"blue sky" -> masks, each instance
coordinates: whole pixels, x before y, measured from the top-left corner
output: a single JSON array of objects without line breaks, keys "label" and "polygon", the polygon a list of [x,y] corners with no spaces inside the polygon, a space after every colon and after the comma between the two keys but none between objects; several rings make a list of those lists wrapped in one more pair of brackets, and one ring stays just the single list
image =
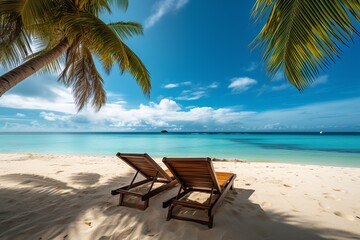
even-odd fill
[{"label": "blue sky", "polygon": [[[343,47],[343,55],[335,64],[321,73],[312,86],[300,93],[297,89],[286,82],[280,73],[271,81],[265,73],[265,68],[259,51],[250,51],[249,44],[259,31],[261,25],[253,23],[250,14],[253,1],[246,1],[182,0],[158,0],[154,1],[130,0],[128,12],[114,9],[113,14],[101,16],[104,21],[137,21],[144,25],[144,36],[137,36],[125,41],[143,61],[150,72],[152,84],[151,95],[149,99],[144,96],[133,78],[128,74],[121,75],[115,66],[108,76],[98,67],[104,79],[107,93],[107,105],[99,112],[94,112],[90,106],[78,113],[73,102],[71,90],[58,83],[56,74],[39,74],[24,81],[0,98],[0,131],[158,131],[163,128],[172,131],[360,131],[360,83],[359,79],[360,41],[358,36],[350,47]],[[6,71],[0,68],[0,74]]]}]

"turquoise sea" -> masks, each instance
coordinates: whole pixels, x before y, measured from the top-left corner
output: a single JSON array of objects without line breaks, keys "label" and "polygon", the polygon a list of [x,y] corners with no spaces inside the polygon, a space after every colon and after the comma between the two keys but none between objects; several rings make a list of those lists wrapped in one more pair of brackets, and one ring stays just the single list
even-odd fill
[{"label": "turquoise sea", "polygon": [[237,159],[252,161],[261,161],[291,163],[360,167],[360,133],[326,133],[322,134],[316,133],[0,133],[0,152],[20,152],[92,155],[114,155],[118,152],[147,153],[153,157],[176,156],[190,156]]}]

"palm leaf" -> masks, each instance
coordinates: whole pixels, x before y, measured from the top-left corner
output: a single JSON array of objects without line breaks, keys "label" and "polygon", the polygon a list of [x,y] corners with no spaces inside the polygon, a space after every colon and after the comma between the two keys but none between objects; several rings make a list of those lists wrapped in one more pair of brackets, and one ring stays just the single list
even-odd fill
[{"label": "palm leaf", "polygon": [[128,6],[128,0],[95,0],[97,1],[91,0],[79,0],[78,3],[77,9],[90,13],[95,14],[93,15],[97,16],[105,10],[109,13],[111,13],[110,3],[113,3],[116,7],[121,8],[125,10],[127,10]]},{"label": "palm leaf", "polygon": [[[141,29],[139,25],[135,23],[119,23],[111,25],[110,26],[106,24],[99,19],[88,13],[79,13],[76,15],[68,13],[64,15],[62,25],[65,26],[65,34],[70,38],[73,36],[81,36],[81,44],[87,47],[99,58],[107,72],[109,72],[113,64],[118,63],[122,72],[126,70],[132,74],[145,94],[149,94],[150,88],[150,77],[145,67],[138,57],[125,45],[117,35],[126,37],[136,33],[140,33]],[[121,29],[125,32],[120,33]]]},{"label": "palm leaf", "polygon": [[106,0],[114,3],[115,3],[116,6],[125,10],[127,10],[128,6],[128,0]]},{"label": "palm leaf", "polygon": [[283,70],[286,78],[296,87],[301,90],[309,86],[319,74],[319,69],[329,66],[332,61],[333,63],[336,57],[340,57],[342,52],[339,45],[346,45],[353,40],[353,34],[358,32],[352,23],[350,13],[359,22],[360,5],[358,0],[336,0],[332,1],[324,0],[257,0],[253,9],[253,15],[257,22],[267,16],[267,21],[260,32],[251,44],[253,48],[261,47],[263,54],[263,59],[267,64],[267,71],[272,78],[279,70]]},{"label": "palm leaf", "polygon": [[138,84],[142,89],[143,93],[148,96],[150,96],[151,84],[150,79],[150,75],[148,71],[145,66],[135,53],[127,46],[124,43],[125,50],[128,57],[129,64],[126,68],[126,70],[130,72],[134,77]]},{"label": "palm leaf", "polygon": [[98,16],[105,10],[109,13],[111,13],[111,9],[108,1],[106,0],[99,0],[95,1],[91,0],[80,0],[79,3],[78,9],[92,14],[96,16]]},{"label": "palm leaf", "polygon": [[126,39],[135,35],[143,35],[143,29],[141,24],[134,22],[118,22],[114,23],[107,24],[117,35],[120,39]]},{"label": "palm leaf", "polygon": [[26,56],[32,52],[30,44],[30,40],[29,36],[25,33],[20,15],[15,12],[10,13],[0,13],[0,64],[8,69],[18,65],[26,58]]},{"label": "palm leaf", "polygon": [[76,106],[77,104],[78,111],[82,110],[90,101],[97,111],[105,104],[106,100],[106,96],[105,92],[103,88],[103,80],[97,70],[91,54],[88,48],[79,46],[79,42],[75,41],[69,48],[67,52],[66,61],[66,66],[64,70],[59,79],[59,80],[63,82],[68,86],[72,87]]},{"label": "palm leaf", "polygon": [[43,23],[48,21],[53,18],[53,14],[56,9],[59,8],[59,1],[39,0],[34,1],[26,0],[0,0],[0,14],[3,12],[15,12],[19,13],[25,26],[29,26],[38,23]]},{"label": "palm leaf", "polygon": [[61,25],[64,26],[65,32],[64,34],[72,41],[72,38],[81,36],[82,44],[86,45],[90,50],[96,54],[103,63],[105,63],[106,68],[111,67],[114,62],[120,62],[120,64],[127,65],[128,61],[123,45],[121,41],[112,30],[112,29],[99,19],[88,13],[84,12],[81,12],[77,14],[68,13],[63,15]]}]

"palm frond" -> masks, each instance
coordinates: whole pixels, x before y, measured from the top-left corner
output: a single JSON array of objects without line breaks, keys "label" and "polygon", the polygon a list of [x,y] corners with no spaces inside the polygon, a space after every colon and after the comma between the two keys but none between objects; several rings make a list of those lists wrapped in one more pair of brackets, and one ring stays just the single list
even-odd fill
[{"label": "palm frond", "polygon": [[122,9],[126,11],[128,7],[128,0],[95,0],[97,1],[91,0],[79,0],[78,3],[77,9],[93,14],[97,16],[105,10],[109,13],[111,13],[111,9],[110,5],[111,3],[115,5],[117,7]]},{"label": "palm frond", "polygon": [[15,12],[10,13],[0,13],[0,64],[4,66],[7,69],[11,68],[20,64],[25,58],[28,54],[32,53],[29,36],[25,33],[20,15]]},{"label": "palm frond", "polygon": [[149,74],[146,68],[139,58],[125,45],[117,35],[127,36],[135,31],[139,31],[139,25],[132,23],[124,23],[117,25],[113,25],[118,33],[122,28],[126,32],[121,34],[120,33],[116,34],[112,28],[97,18],[87,13],[79,13],[78,15],[66,14],[63,19],[63,26],[65,26],[65,31],[69,38],[72,36],[81,36],[81,44],[86,47],[98,57],[107,71],[110,71],[113,64],[118,63],[122,72],[125,71],[129,71],[134,77],[144,93],[148,95],[151,87]]},{"label": "palm frond", "polygon": [[79,9],[80,11],[84,11],[92,14],[96,16],[98,16],[106,10],[109,13],[111,13],[111,9],[108,1],[106,0],[99,0],[95,1],[91,0],[82,0],[77,2],[79,2],[78,10]]},{"label": "palm frond", "polygon": [[64,14],[61,25],[64,26],[65,34],[71,41],[74,36],[81,36],[82,43],[86,46],[99,57],[99,58],[107,67],[111,66],[115,62],[119,62],[125,66],[128,64],[128,60],[123,44],[116,34],[112,31],[110,27],[99,19],[88,13],[82,12],[75,14]]},{"label": "palm frond", "polygon": [[143,35],[143,29],[141,24],[134,22],[118,22],[114,23],[107,24],[117,35],[120,39],[126,39],[135,35]]},{"label": "palm frond", "polygon": [[17,13],[21,13],[22,7],[23,9],[24,1],[22,0],[0,0],[0,15],[6,13],[12,13],[16,12]]},{"label": "palm frond", "polygon": [[65,65],[63,70],[59,77],[58,81],[62,82],[68,87],[72,85],[73,83],[73,79],[75,79],[75,67],[74,63],[77,62],[80,55],[80,43],[79,38],[75,38],[77,39],[74,39],[69,47],[66,52],[65,57]]},{"label": "palm frond", "polygon": [[349,13],[359,22],[360,5],[358,0],[336,0],[332,1],[324,0],[257,0],[253,9],[253,15],[257,22],[267,16],[268,16],[267,22],[251,44],[252,48],[261,47],[263,54],[263,61],[267,62],[267,72],[273,77],[279,70],[283,70],[286,77],[294,86],[301,90],[309,86],[318,75],[321,68],[328,67],[335,57],[340,57],[342,51],[339,45],[347,45],[353,38],[353,33],[358,33],[351,20]]},{"label": "palm frond", "polygon": [[125,10],[125,12],[128,8],[128,0],[106,0],[109,1],[113,2],[116,6]]},{"label": "palm frond", "polygon": [[125,50],[128,57],[129,63],[129,64],[126,68],[126,70],[130,72],[135,79],[145,95],[150,96],[151,84],[150,79],[150,75],[148,71],[145,66],[135,53],[127,46],[124,43]]},{"label": "palm frond", "polygon": [[31,1],[26,0],[22,0],[24,3],[22,7],[21,12],[22,19],[25,25],[28,26],[45,23],[51,22],[54,18],[59,12],[58,8],[62,6],[60,6],[58,1],[41,0]]},{"label": "palm frond", "polygon": [[59,78],[59,81],[63,82],[67,87],[72,87],[75,101],[76,106],[77,104],[78,111],[80,111],[86,106],[89,101],[92,105],[97,111],[106,103],[106,96],[105,92],[103,88],[103,80],[97,70],[91,54],[88,48],[81,46],[77,38],[68,49],[66,54],[65,67],[62,73]]}]

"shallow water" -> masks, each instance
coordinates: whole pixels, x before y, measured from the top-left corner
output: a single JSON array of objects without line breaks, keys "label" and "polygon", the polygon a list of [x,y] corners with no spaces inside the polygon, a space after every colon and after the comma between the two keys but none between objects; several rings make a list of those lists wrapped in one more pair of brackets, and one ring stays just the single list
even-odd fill
[{"label": "shallow water", "polygon": [[190,156],[238,159],[250,161],[263,161],[325,165],[360,167],[360,133],[326,133],[322,134],[316,133],[168,133],[164,134],[156,133],[0,133],[0,152],[22,152],[72,154],[103,155],[114,155],[119,152],[147,153],[154,157],[175,156]]}]

